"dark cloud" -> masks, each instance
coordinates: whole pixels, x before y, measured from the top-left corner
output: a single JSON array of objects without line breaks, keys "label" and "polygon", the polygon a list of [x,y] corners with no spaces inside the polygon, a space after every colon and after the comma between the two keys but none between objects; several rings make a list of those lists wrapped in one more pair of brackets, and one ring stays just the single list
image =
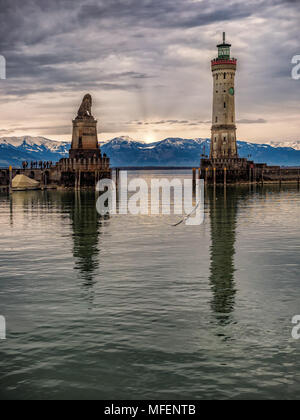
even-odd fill
[{"label": "dark cloud", "polygon": [[299,7],[300,7],[299,0],[275,0],[274,3],[274,4],[279,5],[291,5],[291,6],[295,5]]},{"label": "dark cloud", "polygon": [[84,24],[88,24],[94,21],[107,23],[112,17],[118,20],[119,25],[131,23],[135,26],[169,28],[188,28],[197,27],[220,21],[233,20],[247,17],[252,14],[252,10],[241,3],[231,1],[217,5],[215,1],[206,1],[202,2],[175,0],[110,0],[109,2],[103,1],[96,4],[84,5],[80,8],[78,15],[78,20]]},{"label": "dark cloud", "polygon": [[[125,119],[138,118],[132,126],[158,129],[165,126],[178,126],[186,129],[201,126],[209,130],[211,111],[211,80],[209,61],[215,53],[215,46],[223,30],[229,31],[228,37],[233,44],[234,52],[239,58],[239,114],[244,117],[239,124],[267,124],[267,119],[257,117],[267,112],[274,112],[275,104],[281,104],[275,112],[280,113],[283,109],[295,114],[295,105],[298,99],[298,92],[290,76],[292,56],[299,53],[300,37],[298,28],[300,16],[299,0],[252,0],[248,2],[240,0],[107,0],[1,0],[0,29],[0,51],[7,59],[7,80],[0,84],[2,115],[6,105],[16,100],[16,107],[28,100],[31,104],[43,102],[43,111],[53,116],[54,98],[58,97],[60,115],[69,111],[69,106],[74,104],[76,96],[85,90],[98,95],[107,119],[104,123],[109,130],[108,120],[121,116]],[[65,108],[62,104],[63,97],[67,97]],[[60,119],[58,127],[64,123]],[[250,114],[254,119],[246,118]]]},{"label": "dark cloud", "polygon": [[[103,64],[108,57],[114,56],[120,60],[131,57],[132,61],[152,61],[161,57],[167,65],[163,54],[167,46],[173,45],[169,40],[165,45],[163,38],[168,31],[201,27],[228,21],[241,20],[258,14],[280,0],[254,0],[248,3],[238,0],[229,0],[225,2],[218,0],[203,1],[181,0],[102,0],[98,1],[66,0],[31,0],[26,2],[19,0],[2,0],[0,20],[0,52],[7,58],[7,75],[10,80],[21,79],[19,83],[26,84],[26,78],[34,80],[35,90],[22,86],[20,96],[24,95],[27,89],[29,95],[42,85],[63,84],[73,88],[76,82],[84,84],[94,82],[95,87],[100,83],[106,83],[99,86],[106,90],[115,89],[138,89],[138,85],[127,84],[114,86],[109,84],[121,78],[142,80],[152,76],[154,69],[143,71],[135,71],[134,67],[124,72],[112,71],[108,73]],[[161,41],[151,41],[152,36],[162,35]],[[200,38],[197,48],[201,48]],[[46,92],[43,86],[40,92]],[[187,37],[186,44],[191,42]],[[177,65],[181,65],[179,59]]]},{"label": "dark cloud", "polygon": [[268,122],[264,119],[260,118],[260,119],[253,120],[249,119],[241,119],[236,122],[239,124],[265,124]]},{"label": "dark cloud", "polygon": [[145,125],[145,126],[154,125],[152,126],[158,125],[156,126],[165,125],[199,125],[199,122],[192,121],[186,120],[162,120],[158,121],[145,121],[147,122],[141,121],[134,121],[128,122],[128,124]]},{"label": "dark cloud", "polygon": [[137,124],[152,125],[181,125],[196,126],[206,124],[211,124],[212,122],[211,120],[205,121],[200,121],[180,120],[174,119],[176,120],[165,120],[149,122],[140,122]]},{"label": "dark cloud", "polygon": [[39,133],[39,135],[49,134],[54,135],[66,135],[67,133],[71,133],[71,125],[64,125],[60,126],[30,126],[18,127],[18,130],[24,132],[34,132]]},{"label": "dark cloud", "polygon": [[13,134],[15,130],[13,129],[5,129],[1,130],[0,128],[0,136],[4,136],[8,135]]}]

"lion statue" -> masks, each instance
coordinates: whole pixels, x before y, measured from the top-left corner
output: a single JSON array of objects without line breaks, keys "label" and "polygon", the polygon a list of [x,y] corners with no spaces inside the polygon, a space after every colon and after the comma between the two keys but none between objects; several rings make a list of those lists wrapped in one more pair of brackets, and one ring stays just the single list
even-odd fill
[{"label": "lion statue", "polygon": [[78,111],[78,113],[77,118],[92,117],[92,111],[91,113],[92,103],[92,98],[90,94],[88,94],[84,96],[82,103]]}]

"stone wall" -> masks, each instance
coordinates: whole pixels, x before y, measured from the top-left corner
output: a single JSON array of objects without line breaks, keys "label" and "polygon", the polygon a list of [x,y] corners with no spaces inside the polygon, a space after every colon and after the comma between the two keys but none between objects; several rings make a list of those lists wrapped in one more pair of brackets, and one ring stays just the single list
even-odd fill
[{"label": "stone wall", "polygon": [[219,184],[230,183],[264,183],[271,182],[276,183],[287,182],[300,183],[300,168],[282,168],[278,166],[269,166],[265,164],[256,164],[253,162],[246,159],[232,159],[234,160],[226,159],[214,159],[216,160],[203,159],[201,162],[201,179],[204,179],[208,183],[215,183]]}]

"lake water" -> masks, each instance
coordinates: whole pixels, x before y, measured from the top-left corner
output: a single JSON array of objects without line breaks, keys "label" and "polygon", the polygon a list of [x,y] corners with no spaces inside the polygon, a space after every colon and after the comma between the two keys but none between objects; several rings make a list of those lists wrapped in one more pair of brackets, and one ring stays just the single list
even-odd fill
[{"label": "lake water", "polygon": [[7,339],[0,342],[0,399],[226,399],[241,398],[276,399],[300,398],[300,342],[291,337],[293,316],[300,313],[300,200],[297,186],[258,187],[250,189],[246,187],[209,188],[205,194],[205,223],[200,226],[189,227],[184,224],[173,228],[180,216],[113,216],[101,219],[96,212],[95,193],[49,192],[14,193],[11,199],[6,196],[0,196],[0,314],[6,317]]}]

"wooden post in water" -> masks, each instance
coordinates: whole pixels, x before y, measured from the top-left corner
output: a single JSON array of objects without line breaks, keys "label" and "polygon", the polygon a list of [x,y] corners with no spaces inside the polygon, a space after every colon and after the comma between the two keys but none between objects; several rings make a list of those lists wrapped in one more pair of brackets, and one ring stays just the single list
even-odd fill
[{"label": "wooden post in water", "polygon": [[75,190],[78,190],[78,171],[76,171],[75,174]]},{"label": "wooden post in water", "polygon": [[209,169],[207,166],[205,176],[205,182],[207,185],[208,181],[208,173]]},{"label": "wooden post in water", "polygon": [[224,171],[224,184],[226,187],[227,183],[227,169],[225,166]]},{"label": "wooden post in water", "polygon": [[193,168],[193,192],[197,191],[196,190],[196,168]]},{"label": "wooden post in water", "polygon": [[43,172],[42,170],[41,177],[41,189],[44,190],[45,180],[44,170]]},{"label": "wooden post in water", "polygon": [[282,185],[282,171],[280,166],[280,182],[279,180],[280,184],[280,188]]},{"label": "wooden post in water", "polygon": [[12,166],[9,166],[9,194],[12,194]]},{"label": "wooden post in water", "polygon": [[78,182],[78,188],[80,191],[81,185],[81,171],[79,171]]},{"label": "wooden post in water", "polygon": [[95,180],[94,178],[95,182],[95,189],[97,185],[97,171],[94,172],[94,176]]},{"label": "wooden post in water", "polygon": [[216,178],[216,167],[213,168],[214,176],[214,184],[215,186],[217,182],[215,181],[217,181]]},{"label": "wooden post in water", "polygon": [[120,169],[118,168],[116,168],[116,174],[115,172],[116,178],[116,188],[118,192],[119,186],[119,181],[120,173]]}]

